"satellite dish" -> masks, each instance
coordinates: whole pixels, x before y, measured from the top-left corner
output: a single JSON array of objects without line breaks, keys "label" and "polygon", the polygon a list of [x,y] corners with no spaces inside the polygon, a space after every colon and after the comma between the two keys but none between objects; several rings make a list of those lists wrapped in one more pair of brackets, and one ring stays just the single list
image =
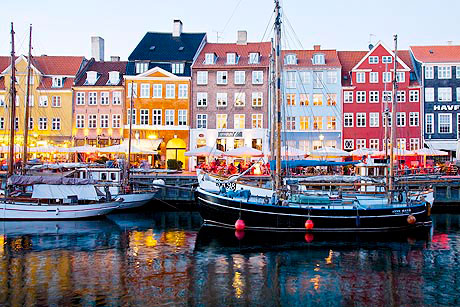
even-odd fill
[{"label": "satellite dish", "polygon": [[373,44],[369,44],[368,48],[369,46],[369,50],[371,50],[375,47],[374,46]]}]

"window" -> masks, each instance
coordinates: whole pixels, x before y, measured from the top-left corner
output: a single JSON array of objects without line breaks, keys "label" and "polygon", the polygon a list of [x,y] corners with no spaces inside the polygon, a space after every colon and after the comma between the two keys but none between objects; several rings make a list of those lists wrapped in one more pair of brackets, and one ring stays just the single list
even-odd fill
[{"label": "window", "polygon": [[6,103],[5,105],[5,97],[4,95],[0,95],[0,107],[5,107]]},{"label": "window", "polygon": [[434,102],[434,88],[425,88],[425,102]]},{"label": "window", "polygon": [[379,57],[377,56],[369,56],[368,60],[369,64],[378,64],[379,62]]},{"label": "window", "polygon": [[378,77],[378,72],[370,72],[369,77],[369,82],[372,83],[377,83],[379,82]]},{"label": "window", "polygon": [[149,125],[149,109],[141,109],[140,112],[140,125]]},{"label": "window", "polygon": [[356,127],[366,127],[366,113],[356,113]]},{"label": "window", "polygon": [[450,79],[451,77],[451,66],[438,66],[438,79]]},{"label": "window", "polygon": [[169,110],[165,110],[165,125],[168,126],[172,126],[174,125],[175,115],[175,110],[171,109],[167,109]]},{"label": "window", "polygon": [[397,141],[397,145],[396,148],[401,149],[406,149],[406,139],[404,138],[399,138],[395,141]]},{"label": "window", "polygon": [[379,101],[379,92],[377,91],[370,91],[369,94],[369,102],[372,103],[378,103]]},{"label": "window", "polygon": [[425,66],[425,79],[434,79],[434,67],[432,66]]},{"label": "window", "polygon": [[29,117],[29,128],[27,129],[32,130],[34,129],[34,121],[33,117]]},{"label": "window", "polygon": [[178,125],[181,126],[186,126],[187,124],[187,110],[183,109],[179,110],[178,111]]},{"label": "window", "polygon": [[18,95],[16,95],[15,102],[15,106],[18,107],[20,106],[20,96]]},{"label": "window", "polygon": [[418,138],[410,138],[410,150],[416,150],[420,149],[420,145],[419,140]]},{"label": "window", "polygon": [[296,65],[297,63],[297,56],[294,54],[287,54],[285,57],[285,65]]},{"label": "window", "polygon": [[359,83],[365,83],[365,72],[357,72],[356,75],[356,82]]},{"label": "window", "polygon": [[353,103],[353,92],[351,91],[344,91],[344,103]]},{"label": "window", "polygon": [[148,62],[137,62],[135,66],[136,66],[136,74],[144,73],[144,72],[148,70]]},{"label": "window", "polygon": [[227,105],[227,93],[217,93],[216,96],[216,106],[219,107],[226,107]]},{"label": "window", "polygon": [[76,117],[76,128],[85,128],[85,115],[83,114],[77,114]]},{"label": "window", "polygon": [[300,99],[300,106],[308,106],[309,104],[309,94],[302,94],[298,95],[300,96],[299,101]]},{"label": "window", "polygon": [[366,92],[364,91],[359,91],[356,93],[356,97],[357,103],[365,103],[366,101]]},{"label": "window", "polygon": [[255,107],[262,107],[263,105],[263,92],[253,92],[252,95],[252,106]]},{"label": "window", "polygon": [[296,120],[294,116],[287,116],[286,119],[286,130],[295,130],[296,128]]},{"label": "window", "polygon": [[182,74],[184,73],[184,69],[185,65],[184,63],[172,63],[171,66],[171,70],[173,74]]},{"label": "window", "polygon": [[[34,106],[34,97],[35,96],[31,95],[29,97],[29,106]],[[27,96],[25,96],[24,99],[24,105],[28,104],[27,103]]]},{"label": "window", "polygon": [[166,84],[166,94],[165,98],[174,99],[175,97],[175,85],[173,84]]},{"label": "window", "polygon": [[390,72],[383,72],[382,74],[383,78],[383,82],[385,83],[389,83],[392,82],[391,77],[392,77],[392,73]]},{"label": "window", "polygon": [[187,99],[188,97],[188,84],[179,84],[178,89],[178,98],[181,99]]},{"label": "window", "polygon": [[419,91],[417,90],[410,90],[409,93],[409,101],[412,102],[418,102],[419,100]]},{"label": "window", "polygon": [[162,110],[160,109],[153,109],[152,112],[152,125],[154,125],[158,126],[162,125]]},{"label": "window", "polygon": [[286,74],[286,87],[289,88],[295,88],[296,86],[296,80],[295,76],[296,72],[294,71],[287,71]]},{"label": "window", "polygon": [[101,114],[100,117],[100,128],[109,128],[109,115],[105,114]]},{"label": "window", "polygon": [[434,132],[434,114],[425,114],[425,133],[428,134],[433,134]]},{"label": "window", "polygon": [[245,106],[245,93],[235,93],[235,95],[234,102],[235,106]]},{"label": "window", "polygon": [[362,148],[366,148],[366,139],[357,139],[356,142],[356,148],[358,149]]},{"label": "window", "polygon": [[141,84],[140,87],[140,98],[150,98],[150,84]]},{"label": "window", "polygon": [[323,72],[314,71],[313,74],[313,87],[316,88],[323,88]]},{"label": "window", "polygon": [[316,106],[322,106],[323,95],[321,94],[313,94],[313,105]]},{"label": "window", "polygon": [[162,98],[162,84],[153,84],[153,98]]},{"label": "window", "polygon": [[328,116],[327,119],[327,130],[336,130],[336,117],[334,116]]},{"label": "window", "polygon": [[370,114],[369,112],[369,127],[379,127],[379,121],[380,113],[375,112],[371,112]]},{"label": "window", "polygon": [[63,87],[63,77],[52,77],[52,87]]},{"label": "window", "polygon": [[109,105],[109,92],[101,92],[101,105]]},{"label": "window", "polygon": [[386,112],[382,113],[383,125],[383,127],[386,127],[387,123],[388,120],[388,127],[391,127],[392,120],[391,116],[392,116],[391,112],[385,113]]},{"label": "window", "polygon": [[[77,92],[76,95],[76,105],[84,105],[85,103],[85,93],[83,92]],[[41,96],[40,98],[41,100],[41,97],[47,97],[45,96]]]},{"label": "window", "polygon": [[200,129],[207,128],[207,114],[197,114],[197,128]]},{"label": "window", "polygon": [[216,115],[217,121],[217,129],[222,129],[227,128],[227,114],[218,114]]},{"label": "window", "polygon": [[344,127],[353,127],[354,123],[353,125],[353,113],[344,113]]},{"label": "window", "polygon": [[392,56],[382,56],[382,63],[392,63]]},{"label": "window", "polygon": [[411,126],[416,127],[414,126],[419,126],[419,112],[410,112],[409,115],[409,126]]},{"label": "window", "polygon": [[245,71],[235,71],[234,74],[234,84],[245,84]]},{"label": "window", "polygon": [[88,116],[88,128],[94,129],[97,128],[97,115],[95,114],[91,114],[89,115]]},{"label": "window", "polygon": [[253,71],[252,74],[252,84],[263,84],[263,71]]},{"label": "window", "polygon": [[47,107],[48,105],[48,96],[40,96],[39,101],[39,106],[42,107]]},{"label": "window", "polygon": [[306,84],[310,84],[311,82],[311,73],[307,71],[303,71],[299,72],[301,83]]},{"label": "window", "polygon": [[227,84],[227,75],[228,77],[227,71],[217,71],[217,78],[216,83],[220,85],[224,85]]},{"label": "window", "polygon": [[441,102],[448,102],[452,101],[452,89],[449,87],[439,87],[438,90],[438,101]]},{"label": "window", "polygon": [[243,114],[235,114],[234,117],[234,129],[245,129],[245,115]]},{"label": "window", "polygon": [[121,126],[121,114],[112,114],[112,128],[120,128]]},{"label": "window", "polygon": [[228,65],[232,65],[236,64],[236,60],[237,58],[236,53],[228,53],[226,54],[227,58],[226,63]]},{"label": "window", "polygon": [[260,54],[257,52],[251,52],[250,54],[249,52],[249,57],[248,64],[259,64],[260,62]]},{"label": "window", "polygon": [[15,119],[15,126],[14,124],[15,130],[17,130],[19,129],[19,119],[17,116]]},{"label": "window", "polygon": [[88,105],[96,105],[97,103],[97,92],[89,92],[88,97]]},{"label": "window", "polygon": [[206,71],[198,71],[197,74],[197,84],[200,85],[206,85],[208,82],[208,72]]},{"label": "window", "polygon": [[321,130],[323,129],[323,125],[322,118],[321,116],[314,116],[313,119],[313,129],[316,130]]},{"label": "window", "polygon": [[287,102],[286,104],[289,106],[295,106],[296,104],[296,94],[286,94],[286,98]]},{"label": "window", "polygon": [[112,92],[112,104],[115,105],[120,105],[121,103],[121,92],[119,91],[116,91]]},{"label": "window", "polygon": [[397,91],[397,102],[406,102],[406,92],[404,91]]},{"label": "window", "polygon": [[61,107],[61,97],[59,96],[52,96],[52,107]]},{"label": "window", "polygon": [[352,139],[344,139],[344,149],[347,150],[353,150],[354,148],[354,140]]},{"label": "window", "polygon": [[313,57],[313,65],[324,65],[325,63],[325,58],[324,54],[315,54]]},{"label": "window", "polygon": [[396,116],[397,122],[397,126],[400,127],[405,127],[406,125],[406,113],[404,112],[397,112]]},{"label": "window", "polygon": [[379,139],[370,139],[369,142],[369,148],[375,150],[379,150]]},{"label": "window", "polygon": [[214,64],[216,59],[216,57],[214,53],[206,53],[205,56],[205,64]]},{"label": "window", "polygon": [[128,86],[127,97],[132,97],[137,98],[137,83],[130,82],[129,84],[128,82]]},{"label": "window", "polygon": [[456,101],[459,102],[460,100],[460,87],[457,87],[456,90]]},{"label": "window", "polygon": [[128,108],[127,111],[127,123],[129,126],[130,122],[130,118],[132,118],[132,122],[134,126],[135,125],[137,121],[136,118],[136,109],[133,109],[132,116],[131,115],[131,109]]},{"label": "window", "polygon": [[460,66],[456,66],[456,78],[459,79],[460,77]]},{"label": "window", "polygon": [[337,94],[327,94],[327,105],[330,106],[336,106],[337,96]]},{"label": "window", "polygon": [[199,107],[203,107],[207,106],[207,100],[208,94],[205,92],[198,92],[197,95],[197,106]]},{"label": "window", "polygon": [[262,128],[263,126],[263,114],[252,114],[252,127],[253,129],[258,128]]},{"label": "window", "polygon": [[396,76],[398,84],[399,83],[404,83],[405,81],[405,72],[397,72]]},{"label": "window", "polygon": [[309,126],[309,117],[307,116],[300,116],[299,118],[300,126],[300,130],[304,131],[308,130]]},{"label": "window", "polygon": [[39,120],[39,128],[37,129],[42,130],[47,130],[47,118],[45,117],[40,117]]},{"label": "window", "polygon": [[438,115],[438,133],[442,134],[451,133],[452,133],[452,114],[440,113]]},{"label": "window", "polygon": [[335,71],[328,71],[327,74],[327,83],[330,84],[336,84],[337,82],[338,77],[337,76],[337,72]]}]

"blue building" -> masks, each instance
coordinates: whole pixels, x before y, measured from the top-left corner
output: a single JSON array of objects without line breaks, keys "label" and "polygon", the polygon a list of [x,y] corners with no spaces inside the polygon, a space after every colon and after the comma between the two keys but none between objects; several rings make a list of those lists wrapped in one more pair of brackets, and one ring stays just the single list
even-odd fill
[{"label": "blue building", "polygon": [[417,76],[423,87],[422,95],[423,99],[424,124],[423,131],[425,145],[431,148],[452,151],[456,151],[457,143],[460,138],[460,46],[448,45],[442,46],[410,46],[410,52],[415,68]]},{"label": "blue building", "polygon": [[283,84],[284,106],[283,110],[284,132],[282,136],[289,146],[300,149],[306,152],[323,147],[341,148],[341,131],[342,127],[341,120],[341,65],[336,50],[321,50],[320,45],[315,45],[313,50],[283,50],[284,68]]}]

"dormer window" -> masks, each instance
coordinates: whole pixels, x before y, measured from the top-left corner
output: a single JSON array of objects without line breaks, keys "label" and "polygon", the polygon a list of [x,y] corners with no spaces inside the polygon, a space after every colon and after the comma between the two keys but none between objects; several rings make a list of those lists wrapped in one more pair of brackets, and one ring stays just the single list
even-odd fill
[{"label": "dormer window", "polygon": [[109,72],[109,80],[108,84],[113,85],[117,85],[119,83],[120,79],[120,73],[117,71],[113,71]]},{"label": "dormer window", "polygon": [[205,56],[205,64],[215,64],[216,60],[216,56],[215,53],[206,53]]},{"label": "dormer window", "polygon": [[382,56],[382,63],[392,63],[392,56]]},{"label": "dormer window", "polygon": [[226,64],[229,65],[235,65],[237,62],[237,57],[236,53],[227,53],[227,60]]},{"label": "dormer window", "polygon": [[52,87],[63,87],[63,77],[52,77]]},{"label": "dormer window", "polygon": [[378,64],[379,62],[379,57],[377,56],[369,56],[369,59],[368,57],[369,64]]},{"label": "dormer window", "polygon": [[93,71],[87,71],[87,76],[85,84],[88,85],[94,85],[96,83],[97,79],[97,72]]},{"label": "dormer window", "polygon": [[136,74],[140,74],[143,73],[148,70],[148,67],[149,63],[147,62],[137,62],[136,65]]},{"label": "dormer window", "polygon": [[296,65],[297,63],[297,58],[296,54],[287,54],[285,57],[285,64],[288,65]]},{"label": "dormer window", "polygon": [[171,72],[174,74],[183,74],[184,72],[184,65],[185,67],[184,63],[172,63],[171,66],[172,66],[171,68]]},{"label": "dormer window", "polygon": [[258,52],[254,52],[249,54],[249,62],[247,63],[252,64],[259,64],[260,62],[260,54]]},{"label": "dormer window", "polygon": [[324,65],[325,63],[325,58],[324,54],[314,54],[313,59],[313,65]]}]

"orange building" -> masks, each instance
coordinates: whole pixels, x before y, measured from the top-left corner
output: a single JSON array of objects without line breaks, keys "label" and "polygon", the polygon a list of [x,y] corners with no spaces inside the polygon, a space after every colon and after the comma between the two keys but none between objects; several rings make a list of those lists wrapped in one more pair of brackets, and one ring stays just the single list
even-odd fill
[{"label": "orange building", "polygon": [[158,151],[154,161],[150,161],[154,166],[166,168],[169,160],[176,160],[182,162],[182,168],[187,168],[187,160],[184,155],[189,143],[189,117],[190,77],[179,77],[159,67],[155,67],[140,74],[132,76],[124,76],[125,80],[126,106],[124,133],[125,140],[129,138],[130,116],[132,103],[132,144],[141,148]]}]

